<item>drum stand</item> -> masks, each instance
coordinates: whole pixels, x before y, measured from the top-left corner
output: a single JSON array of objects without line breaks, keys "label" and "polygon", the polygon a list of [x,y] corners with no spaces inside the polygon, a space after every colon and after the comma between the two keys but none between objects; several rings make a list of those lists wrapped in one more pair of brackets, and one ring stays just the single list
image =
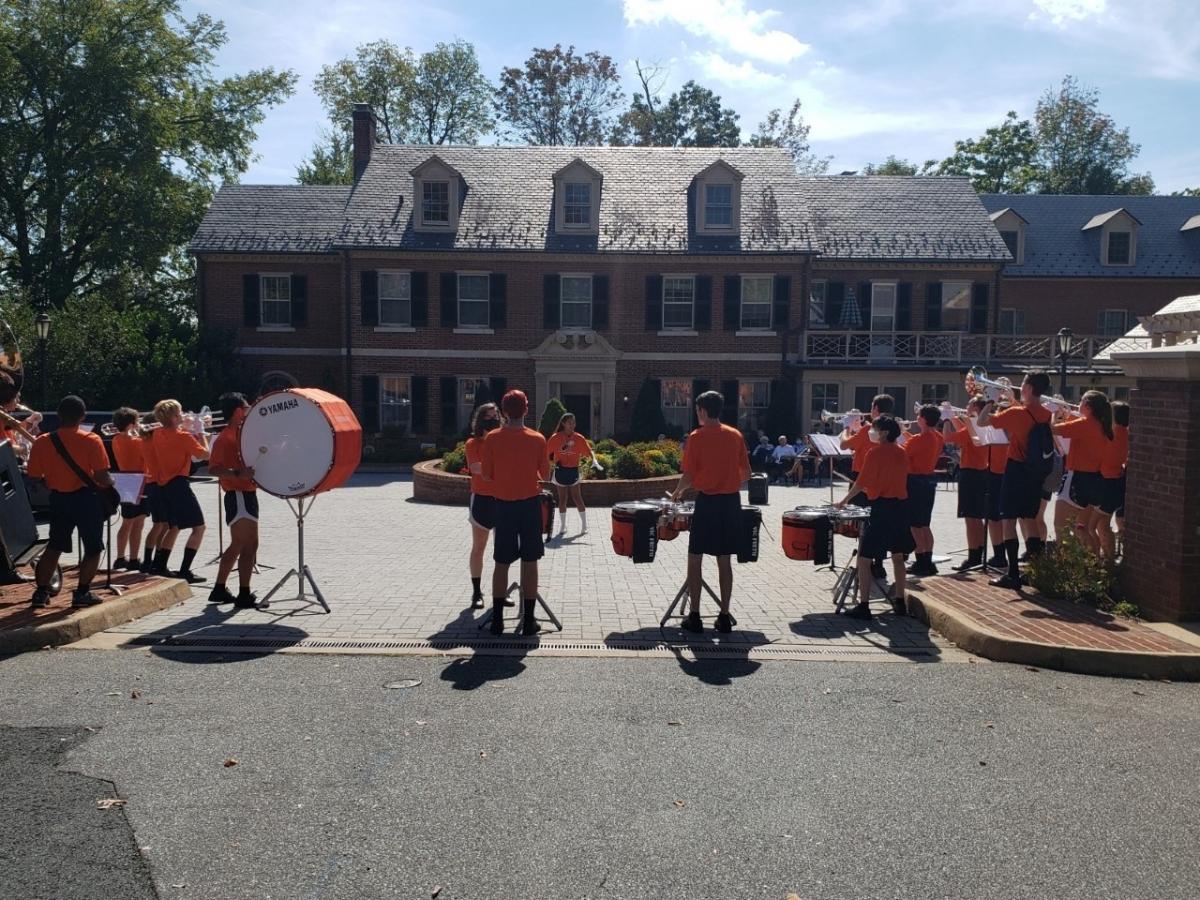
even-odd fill
[{"label": "drum stand", "polygon": [[316,497],[300,497],[294,506],[291,498],[286,498],[288,505],[296,519],[298,542],[298,562],[296,567],[288,570],[257,606],[261,610],[269,609],[271,597],[294,575],[297,577],[298,593],[294,599],[302,602],[306,601],[305,578],[311,586],[316,599],[327,614],[332,612],[320,590],[310,569],[305,562],[304,553],[304,522],[306,514],[310,511]]},{"label": "drum stand", "polygon": [[[842,614],[848,601],[852,600],[857,604],[859,580],[857,563],[859,550],[855,549],[852,553],[845,568],[835,584],[833,591],[836,614]],[[882,580],[872,576],[872,587],[882,593],[882,599],[888,599],[888,585],[886,579]],[[875,598],[869,597],[868,602]]]},{"label": "drum stand", "polygon": [[[686,613],[675,614],[675,610],[687,599],[689,594],[686,578],[660,621],[660,635],[665,640],[665,626],[669,619],[673,618],[686,619]],[[702,576],[701,581],[701,598],[705,591],[720,608],[720,601],[718,596],[713,590],[706,580]],[[733,626],[737,624],[736,619],[730,614]]]},{"label": "drum stand", "polygon": [[[217,504],[218,508],[216,517],[218,524],[218,553],[204,565],[218,565],[224,553],[224,510],[223,501],[224,491],[217,482]],[[260,574],[262,570],[268,569],[273,570],[274,566],[260,563],[256,560],[254,567],[254,574]]]},{"label": "drum stand", "polygon": [[[544,611],[547,617],[554,625],[557,631],[561,632],[564,627],[539,592],[536,596],[537,605]],[[494,611],[490,609],[480,619],[477,630],[482,630],[489,625]],[[516,591],[520,590],[520,582],[513,582],[509,587],[505,596],[509,597]],[[523,612],[517,615],[522,616]]]}]

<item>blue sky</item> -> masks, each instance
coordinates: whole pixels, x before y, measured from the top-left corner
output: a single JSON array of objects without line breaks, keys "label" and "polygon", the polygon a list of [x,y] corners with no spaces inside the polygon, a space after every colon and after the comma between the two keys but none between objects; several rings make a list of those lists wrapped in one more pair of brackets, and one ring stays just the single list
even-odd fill
[{"label": "blue sky", "polygon": [[238,0],[189,0],[182,5],[188,16],[203,12],[225,22],[230,39],[219,58],[220,71],[233,73],[267,65],[292,68],[301,76],[297,92],[287,103],[270,111],[259,132],[256,161],[242,180],[247,183],[287,183],[327,120],[310,86],[320,66],[351,54],[358,44],[382,38],[421,52],[438,41],[462,38],[475,44],[485,73],[494,80],[503,66],[521,64],[532,48],[562,43],[611,55],[624,75],[627,94],[634,86],[633,59],[668,68],[667,92],[691,78],[713,89],[738,112],[747,137],[766,111],[801,98],[815,152],[833,157],[831,171],[851,170],[893,154],[918,161],[948,156],[956,139],[976,136],[1011,109],[1030,116],[1038,95],[1069,73],[1101,91],[1101,108],[1130,130],[1143,149],[1134,169],[1153,173],[1159,193],[1200,185],[1200,25],[1196,0],[848,0],[839,3],[772,0],[595,0],[591,2],[468,2],[464,0],[291,0],[287,3]]}]

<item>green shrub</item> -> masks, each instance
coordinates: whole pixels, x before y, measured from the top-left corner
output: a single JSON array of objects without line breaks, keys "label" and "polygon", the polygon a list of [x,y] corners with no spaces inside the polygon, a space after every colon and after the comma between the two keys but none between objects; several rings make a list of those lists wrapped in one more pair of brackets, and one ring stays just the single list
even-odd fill
[{"label": "green shrub", "polygon": [[604,480],[610,477],[610,471],[613,467],[614,463],[614,458],[612,454],[597,452],[595,458],[602,468],[602,470],[597,470],[590,466],[584,467],[582,471],[583,477],[588,480]]},{"label": "green shrub", "polygon": [[605,438],[595,443],[594,448],[598,454],[612,454],[620,450],[621,446],[612,438]]},{"label": "green shrub", "polygon": [[637,479],[649,477],[651,473],[651,468],[643,453],[628,448],[618,452],[614,457],[612,471],[616,477],[626,479]]},{"label": "green shrub", "polygon": [[1085,604],[1121,615],[1137,615],[1137,608],[1121,598],[1116,569],[1109,567],[1092,551],[1080,542],[1074,534],[1066,533],[1063,538],[1047,548],[1042,555],[1030,561],[1029,576],[1031,585],[1045,596]]},{"label": "green shrub", "polygon": [[454,449],[443,454],[441,467],[444,471],[452,473],[463,473],[467,466],[465,450],[465,442],[458,444]]},{"label": "green shrub", "polygon": [[539,431],[548,439],[555,431],[563,414],[568,411],[558,398],[550,398],[547,402],[540,420]]}]

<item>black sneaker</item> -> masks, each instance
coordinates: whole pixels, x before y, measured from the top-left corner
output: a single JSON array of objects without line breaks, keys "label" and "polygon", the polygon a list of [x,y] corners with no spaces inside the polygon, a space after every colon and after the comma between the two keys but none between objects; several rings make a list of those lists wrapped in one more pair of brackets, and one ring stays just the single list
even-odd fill
[{"label": "black sneaker", "polygon": [[81,608],[97,606],[103,602],[102,598],[97,596],[89,590],[82,592],[77,591],[73,593],[72,600],[72,608]]},{"label": "black sneaker", "polygon": [[174,572],[174,577],[187,581],[190,584],[202,583],[206,581],[206,578],[197,575],[190,570],[182,569],[175,573]]},{"label": "black sneaker", "polygon": [[883,561],[873,560],[871,566],[871,573],[872,577],[878,580],[886,580],[886,573]]},{"label": "black sneaker", "polygon": [[722,613],[717,616],[715,626],[717,631],[721,633],[731,633],[734,623],[733,617],[726,613]]},{"label": "black sneaker", "polygon": [[532,614],[523,616],[522,635],[527,636],[531,636],[540,632],[541,628],[540,624]]},{"label": "black sneaker", "polygon": [[868,602],[861,602],[855,606],[844,614],[849,618],[864,620],[869,620],[873,618]]},{"label": "black sneaker", "polygon": [[703,633],[704,627],[698,610],[692,610],[683,620],[681,624],[681,628],[686,631],[694,633]]},{"label": "black sneaker", "polygon": [[476,609],[480,609],[484,607],[484,598],[482,594],[477,594],[471,597],[471,608]]},{"label": "black sneaker", "polygon": [[1020,577],[1015,578],[1007,573],[999,578],[988,581],[990,586],[1008,589],[1018,590],[1023,585]]},{"label": "black sneaker", "polygon": [[37,609],[42,608],[46,608],[49,604],[51,595],[49,587],[42,586],[36,588],[31,598],[31,608]]},{"label": "black sneaker", "polygon": [[235,598],[225,585],[218,585],[213,587],[208,598],[208,602],[218,604],[231,603],[235,602]]},{"label": "black sneaker", "polygon": [[257,608],[257,599],[256,595],[245,589],[241,589],[235,599],[231,597],[235,608],[244,609]]},{"label": "black sneaker", "polygon": [[124,557],[118,557],[112,564],[110,571],[124,570],[128,568],[129,563]]},{"label": "black sneaker", "polygon": [[988,568],[1004,571],[1007,568],[1008,564],[1006,555],[1001,553],[994,556],[988,559],[987,564]]},{"label": "black sneaker", "polygon": [[890,598],[890,601],[894,614],[898,616],[907,616],[907,608],[905,596],[904,596]]}]

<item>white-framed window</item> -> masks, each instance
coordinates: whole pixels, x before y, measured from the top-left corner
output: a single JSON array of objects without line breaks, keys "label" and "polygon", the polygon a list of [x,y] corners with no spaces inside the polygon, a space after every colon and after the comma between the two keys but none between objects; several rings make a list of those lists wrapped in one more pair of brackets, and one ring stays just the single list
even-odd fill
[{"label": "white-framed window", "polygon": [[1020,257],[1019,254],[1020,233],[1016,230],[1001,230],[1000,235],[1013,258],[1014,264],[1019,264]]},{"label": "white-framed window", "polygon": [[450,185],[448,181],[433,181],[422,181],[422,223],[428,225],[448,225],[450,221]]},{"label": "white-framed window", "polygon": [[1020,335],[1025,333],[1025,323],[1024,310],[1013,308],[1001,308],[999,312],[999,321],[998,326],[999,334],[1006,335]]},{"label": "white-framed window", "polygon": [[[458,426],[460,430],[465,430],[469,427],[471,417],[477,404],[477,392],[481,383],[488,383],[491,379],[487,376],[471,376],[458,378]],[[499,398],[494,398],[492,402],[499,403]]]},{"label": "white-framed window", "polygon": [[829,327],[826,315],[827,282],[822,279],[811,282],[808,321],[809,328],[821,329]]},{"label": "white-framed window", "polygon": [[560,322],[562,328],[592,328],[592,276],[584,274],[563,274],[560,283]]},{"label": "white-framed window", "polygon": [[457,277],[458,291],[458,324],[462,327],[488,327],[490,320],[489,305],[489,275],[481,273],[459,273]]},{"label": "white-framed window", "polygon": [[564,217],[566,226],[589,228],[592,222],[591,201],[592,186],[590,182],[570,182],[565,184],[564,193]]},{"label": "white-framed window", "polygon": [[705,184],[705,228],[733,228],[733,186],[729,184]]},{"label": "white-framed window", "polygon": [[922,404],[940,405],[943,401],[949,401],[950,397],[950,385],[947,383],[925,383],[921,385],[920,400]]},{"label": "white-framed window", "polygon": [[769,330],[772,325],[773,275],[748,275],[741,278],[741,301],[740,328],[746,330]]},{"label": "white-framed window", "polygon": [[870,326],[872,331],[894,331],[895,326],[897,284],[893,281],[885,283],[872,283],[871,310],[871,319]]},{"label": "white-framed window", "polygon": [[1097,329],[1099,334],[1103,336],[1122,336],[1129,330],[1128,321],[1128,311],[1124,309],[1108,309],[1099,311],[1097,319]]},{"label": "white-framed window", "polygon": [[1118,386],[1113,389],[1112,397],[1115,400],[1128,403],[1130,398],[1130,388],[1126,386]]},{"label": "white-framed window", "polygon": [[770,380],[740,380],[738,384],[738,427],[745,432],[755,432],[763,426],[770,401]]},{"label": "white-framed window", "polygon": [[411,380],[408,376],[390,375],[380,375],[379,408],[379,420],[381,428],[400,428],[407,432],[411,430]]},{"label": "white-framed window", "polygon": [[411,326],[411,278],[409,272],[392,272],[380,271],[378,275],[378,321],[381,326]]},{"label": "white-framed window", "polygon": [[1106,256],[1105,263],[1110,266],[1129,265],[1132,259],[1132,232],[1111,230],[1107,233]]},{"label": "white-framed window", "polygon": [[944,331],[968,331],[970,326],[970,319],[972,292],[972,283],[964,281],[943,281],[941,285],[941,326]]},{"label": "white-framed window", "polygon": [[[825,431],[821,416],[823,412],[840,412],[840,383],[829,383],[815,382],[810,385],[810,433],[821,433]],[[830,429],[835,430],[836,426]]]},{"label": "white-framed window", "polygon": [[291,326],[291,275],[286,273],[265,273],[260,275],[260,322],[262,326]]},{"label": "white-framed window", "polygon": [[695,280],[693,276],[664,276],[663,281],[663,330],[672,329],[691,330],[694,326],[694,306]]},{"label": "white-framed window", "polygon": [[693,422],[693,412],[692,383],[690,379],[676,378],[664,378],[661,383],[662,410],[668,427],[681,430],[686,433],[691,430]]}]

